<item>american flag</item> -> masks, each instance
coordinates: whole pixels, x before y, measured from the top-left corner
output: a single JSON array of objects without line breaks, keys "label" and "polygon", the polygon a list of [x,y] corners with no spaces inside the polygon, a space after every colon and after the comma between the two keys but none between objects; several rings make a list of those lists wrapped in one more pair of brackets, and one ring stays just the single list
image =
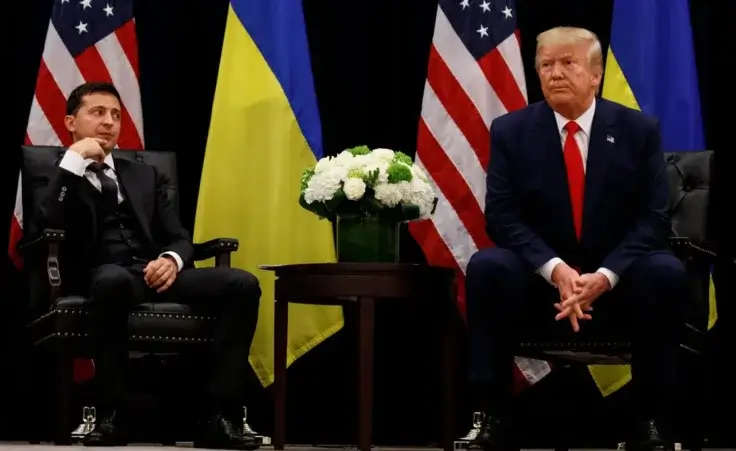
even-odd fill
[{"label": "american flag", "polygon": [[[432,220],[410,223],[410,231],[423,250],[429,264],[456,268],[458,273],[459,309],[465,314],[464,274],[469,259],[476,250],[494,245],[486,234],[484,215],[486,170],[490,156],[490,124],[497,117],[527,105],[526,84],[522,61],[514,0],[439,0],[418,132],[416,162],[428,175],[436,188],[439,200]],[[533,384],[550,372],[550,365],[545,361],[517,358],[517,382],[524,386]]]},{"label": "american flag", "polygon": [[[138,45],[133,13],[134,0],[55,0],[48,27],[25,137],[25,143],[31,145],[70,146],[71,137],[64,124],[66,99],[73,89],[84,82],[95,81],[111,82],[119,90],[124,108],[118,145],[127,149],[143,149],[143,120],[139,84]],[[22,262],[16,247],[23,234],[23,214],[21,177],[19,173],[14,213],[11,225],[9,255],[16,267],[21,268]],[[79,380],[92,376],[91,365],[87,362],[77,362],[75,378]]]}]

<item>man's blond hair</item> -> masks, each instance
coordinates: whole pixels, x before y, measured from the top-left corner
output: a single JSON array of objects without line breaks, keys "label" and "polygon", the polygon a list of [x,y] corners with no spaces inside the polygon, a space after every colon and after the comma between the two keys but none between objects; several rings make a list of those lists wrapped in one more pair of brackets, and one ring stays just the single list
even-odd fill
[{"label": "man's blond hair", "polygon": [[596,34],[584,28],[572,27],[555,27],[539,34],[536,40],[537,44],[536,48],[535,67],[539,69],[539,53],[542,48],[552,45],[574,45],[584,43],[588,43],[588,63],[590,68],[599,69],[602,75],[603,67],[603,57],[601,44]]}]

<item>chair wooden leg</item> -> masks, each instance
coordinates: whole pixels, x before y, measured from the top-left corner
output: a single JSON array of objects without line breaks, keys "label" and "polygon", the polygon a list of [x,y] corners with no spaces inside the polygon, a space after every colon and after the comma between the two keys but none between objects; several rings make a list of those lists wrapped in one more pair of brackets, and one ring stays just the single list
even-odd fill
[{"label": "chair wooden leg", "polygon": [[358,388],[359,411],[358,436],[358,450],[363,451],[370,451],[372,439],[373,391],[374,328],[375,318],[375,298],[360,298],[359,303],[359,341],[358,348],[359,361]]},{"label": "chair wooden leg", "polygon": [[53,415],[54,420],[53,429],[53,440],[55,445],[70,445],[72,428],[71,424],[71,397],[73,386],[73,361],[71,353],[64,351],[60,351],[57,355],[57,361],[56,388],[55,392],[56,402]]},{"label": "chair wooden leg", "polygon": [[274,450],[283,450],[285,445],[286,399],[286,381],[287,373],[286,369],[287,363],[286,353],[288,328],[288,301],[277,301],[275,303],[274,348],[274,430],[273,444]]}]

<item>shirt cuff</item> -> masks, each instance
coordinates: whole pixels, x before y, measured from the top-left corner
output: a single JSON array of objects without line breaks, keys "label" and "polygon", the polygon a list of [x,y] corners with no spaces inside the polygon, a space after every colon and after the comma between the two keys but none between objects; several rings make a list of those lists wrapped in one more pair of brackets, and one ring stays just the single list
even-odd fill
[{"label": "shirt cuff", "polygon": [[555,256],[546,263],[537,269],[536,273],[540,275],[549,283],[554,286],[555,286],[551,279],[553,271],[558,264],[563,262],[563,260]]},{"label": "shirt cuff", "polygon": [[58,166],[78,176],[82,177],[84,174],[88,165],[94,161],[90,159],[84,159],[81,155],[76,152],[69,150],[67,150]]},{"label": "shirt cuff", "polygon": [[615,287],[619,280],[619,276],[612,271],[606,268],[601,267],[597,271],[597,272],[602,274],[608,279],[610,284],[610,288],[612,289]]},{"label": "shirt cuff", "polygon": [[168,251],[163,253],[158,257],[160,258],[164,256],[168,256],[172,257],[175,261],[177,265],[177,272],[181,271],[183,267],[183,261],[180,256],[176,253],[171,251]]}]

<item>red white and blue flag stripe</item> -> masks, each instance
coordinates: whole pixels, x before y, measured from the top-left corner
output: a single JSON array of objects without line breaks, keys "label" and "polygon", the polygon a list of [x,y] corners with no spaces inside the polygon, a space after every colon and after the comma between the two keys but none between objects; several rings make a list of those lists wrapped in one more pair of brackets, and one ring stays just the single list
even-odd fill
[{"label": "red white and blue flag stripe", "polygon": [[[33,145],[69,146],[72,138],[64,125],[66,98],[76,86],[91,81],[104,81],[112,83],[121,93],[123,108],[122,124],[118,146],[127,149],[143,149],[143,120],[139,82],[138,43],[133,14],[134,0],[55,0],[48,27],[26,132],[25,144]],[[12,219],[9,246],[9,255],[16,267],[22,268],[22,260],[17,252],[17,245],[23,237],[23,211],[21,178],[19,174],[14,214]],[[76,379],[84,379],[91,376],[92,367],[87,364],[77,365]]]},{"label": "red white and blue flag stripe", "polygon": [[[490,146],[490,126],[495,117],[527,106],[527,93],[514,0],[440,0],[438,5],[418,132],[416,164],[425,170],[436,189],[439,200],[432,220],[410,223],[410,231],[423,250],[429,264],[456,268],[458,273],[459,305],[461,312],[465,313],[464,274],[469,258],[479,249],[494,245],[485,232],[484,214],[486,169],[492,153]],[[518,381],[525,386],[535,383],[551,371],[547,362],[517,357]]]}]

